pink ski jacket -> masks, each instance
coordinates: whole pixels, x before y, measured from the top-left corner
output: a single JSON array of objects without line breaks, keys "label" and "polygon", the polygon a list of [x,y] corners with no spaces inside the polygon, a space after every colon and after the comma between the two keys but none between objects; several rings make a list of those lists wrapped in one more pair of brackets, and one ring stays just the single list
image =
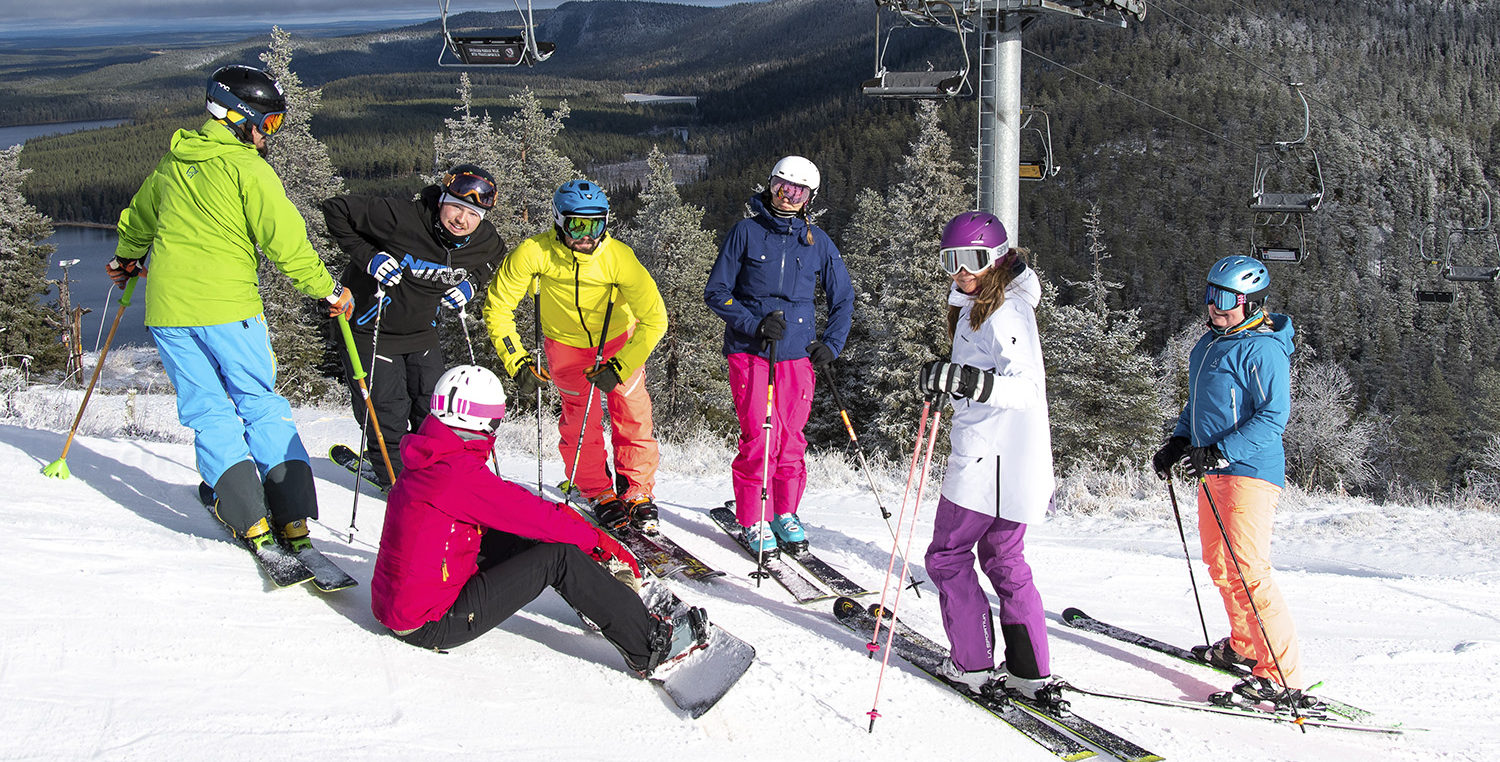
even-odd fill
[{"label": "pink ski jacket", "polygon": [[380,545],[371,584],[371,608],[378,621],[393,630],[406,632],[441,618],[452,605],[465,583],[475,574],[482,532],[493,529],[541,541],[573,544],[590,553],[598,543],[598,533],[585,519],[566,507],[543,500],[522,487],[494,475],[485,465],[493,439],[465,440],[431,415],[418,430],[402,439],[401,450],[405,469],[389,494]]}]

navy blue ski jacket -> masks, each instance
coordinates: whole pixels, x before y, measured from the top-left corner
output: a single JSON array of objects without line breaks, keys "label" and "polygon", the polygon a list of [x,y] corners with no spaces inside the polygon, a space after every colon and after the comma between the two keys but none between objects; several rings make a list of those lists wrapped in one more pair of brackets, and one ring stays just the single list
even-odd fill
[{"label": "navy blue ski jacket", "polygon": [[[788,328],[777,349],[777,361],[807,357],[806,345],[819,339],[837,354],[841,354],[851,326],[854,298],[852,282],[838,249],[825,232],[798,217],[782,218],[771,215],[758,195],[749,202],[754,215],[735,224],[724,238],[719,255],[709,275],[704,294],[706,305],[726,322],[723,349],[725,356],[739,352],[766,355],[764,342],[755,335],[763,316],[782,309]],[[820,336],[815,325],[815,295],[820,283],[830,303],[825,327]]]}]

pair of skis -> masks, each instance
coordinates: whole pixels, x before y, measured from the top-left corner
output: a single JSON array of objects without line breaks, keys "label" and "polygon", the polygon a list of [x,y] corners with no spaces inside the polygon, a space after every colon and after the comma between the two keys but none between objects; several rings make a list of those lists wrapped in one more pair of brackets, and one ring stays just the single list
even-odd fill
[{"label": "pair of skis", "polygon": [[[1087,689],[1065,684],[1066,689],[1086,695],[1287,723],[1376,733],[1399,734],[1405,731],[1400,727],[1365,723],[1374,713],[1345,703],[1320,697],[1322,709],[1302,709],[1299,716],[1295,716],[1285,709],[1269,709],[1257,704],[1163,699]],[[1093,618],[1076,608],[1067,608],[1062,613],[1063,621],[1069,626],[1163,654],[1235,677],[1243,677],[1249,674],[1248,670],[1223,669],[1200,660],[1189,650]]]},{"label": "pair of skis", "polygon": [[[782,547],[779,553],[767,555],[762,559],[750,546],[743,527],[739,523],[733,509],[734,501],[728,501],[725,506],[710,510],[711,519],[753,559],[760,561],[767,573],[787,590],[800,605],[842,596],[856,597],[873,594],[807,549],[794,553]],[[803,573],[787,562],[786,557],[795,560],[808,574]],[[833,592],[825,592],[824,586]]]},{"label": "pair of skis", "polygon": [[[677,543],[658,528],[655,532],[646,533],[628,522],[623,528],[604,530],[626,547],[643,567],[647,567],[659,579],[678,576],[693,580],[706,580],[723,576],[724,572],[712,568]],[[557,487],[566,502],[592,522],[599,526],[599,522],[592,508],[571,485],[565,482]]]},{"label": "pair of skis", "polygon": [[[276,541],[256,546],[235,535],[235,541],[249,551],[268,578],[279,588],[310,582],[321,592],[333,592],[356,586],[358,582],[345,572],[316,548],[311,545],[295,552]],[[217,500],[213,489],[209,484],[199,482],[198,499],[213,515]]]},{"label": "pair of skis", "polygon": [[[887,615],[880,620],[881,629],[892,628],[891,644],[895,653],[939,682],[953,689],[1060,758],[1071,762],[1095,757],[1100,750],[1124,762],[1157,762],[1163,758],[1125,738],[1066,709],[1028,700],[1023,697],[994,693],[973,693],[967,687],[944,678],[939,671],[939,664],[948,654],[947,649],[912,629],[904,623]],[[853,632],[869,635],[874,632],[879,604],[872,604],[867,610],[851,598],[843,597],[834,602],[834,616]]]}]

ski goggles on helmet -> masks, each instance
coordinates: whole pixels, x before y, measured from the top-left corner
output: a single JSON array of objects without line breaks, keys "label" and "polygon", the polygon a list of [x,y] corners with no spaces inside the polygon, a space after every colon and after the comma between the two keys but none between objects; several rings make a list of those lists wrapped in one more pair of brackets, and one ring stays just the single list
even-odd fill
[{"label": "ski goggles on helmet", "polygon": [[812,192],[809,187],[788,181],[780,177],[776,177],[771,179],[770,190],[773,197],[793,205],[799,205],[805,203],[810,199]]},{"label": "ski goggles on helmet", "polygon": [[462,199],[486,210],[493,209],[497,199],[497,188],[491,180],[479,175],[465,172],[445,175],[443,183],[445,191],[452,196]]},{"label": "ski goggles on helmet", "polygon": [[564,216],[561,226],[566,234],[573,239],[579,239],[586,238],[599,239],[603,234],[607,225],[607,216]]},{"label": "ski goggles on helmet", "polygon": [[1245,304],[1247,300],[1245,295],[1237,292],[1226,289],[1210,283],[1206,288],[1204,303],[1223,311],[1233,310],[1237,305]]},{"label": "ski goggles on helmet", "polygon": [[977,275],[987,269],[1005,253],[990,247],[974,246],[944,248],[940,250],[941,262],[944,272],[951,276],[956,275],[961,269]]}]

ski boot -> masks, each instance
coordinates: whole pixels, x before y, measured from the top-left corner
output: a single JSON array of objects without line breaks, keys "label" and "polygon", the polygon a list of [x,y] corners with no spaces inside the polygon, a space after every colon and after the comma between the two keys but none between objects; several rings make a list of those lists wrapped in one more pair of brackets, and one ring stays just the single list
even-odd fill
[{"label": "ski boot", "polygon": [[622,500],[612,491],[607,491],[591,499],[595,516],[601,526],[607,530],[616,531],[624,528],[629,522],[630,518],[629,505]]},{"label": "ski boot", "polygon": [[768,557],[773,557],[779,555],[779,549],[777,539],[769,522],[759,521],[745,529],[745,537],[749,551],[753,555],[764,555]]},{"label": "ski boot", "polygon": [[309,532],[305,518],[286,523],[279,534],[279,539],[293,554],[312,547],[309,536]]},{"label": "ski boot", "polygon": [[657,534],[659,530],[659,514],[658,509],[649,495],[641,495],[626,502],[631,525],[640,532],[651,535]]},{"label": "ski boot", "polygon": [[1232,673],[1245,674],[1257,664],[1256,660],[1242,655],[1234,651],[1230,642],[1230,638],[1226,637],[1209,646],[1193,646],[1191,650],[1194,656],[1201,661],[1207,664]]},{"label": "ski boot", "polygon": [[795,555],[805,552],[809,546],[805,532],[795,513],[780,514],[771,523],[771,527],[779,544],[790,554]]},{"label": "ski boot", "polygon": [[1004,680],[1004,673],[994,669],[987,669],[967,671],[962,669],[952,659],[950,655],[942,659],[937,668],[939,674],[945,679],[960,686],[969,692],[977,695],[989,693],[995,689],[1000,682]]},{"label": "ski boot", "polygon": [[[1070,703],[1063,697],[1062,683],[1049,676],[1034,678],[1022,678],[1007,672],[1003,681],[1005,692],[1014,697],[1025,699],[1049,711],[1061,714],[1069,711]],[[1001,670],[1005,669],[1002,663]]]},{"label": "ski boot", "polygon": [[1319,711],[1323,709],[1323,703],[1316,697],[1297,689],[1286,688],[1267,678],[1253,675],[1235,684],[1229,693],[1251,703],[1266,703],[1274,705],[1278,711],[1289,711],[1293,708],[1302,711]]}]

